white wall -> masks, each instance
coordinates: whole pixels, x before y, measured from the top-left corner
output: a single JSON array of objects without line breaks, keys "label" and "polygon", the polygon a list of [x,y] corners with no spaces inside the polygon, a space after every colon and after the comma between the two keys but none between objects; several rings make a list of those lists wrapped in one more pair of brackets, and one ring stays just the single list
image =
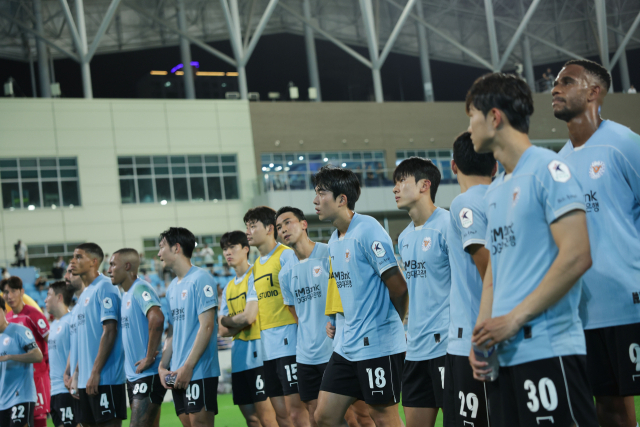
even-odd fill
[{"label": "white wall", "polygon": [[[28,245],[67,242],[94,241],[109,253],[126,246],[141,250],[143,238],[156,236],[170,226],[186,227],[196,234],[218,234],[233,229],[244,229],[242,218],[257,192],[255,159],[250,116],[248,103],[242,101],[174,100],[82,100],[0,99],[0,158],[77,156],[81,201],[82,206],[73,208],[22,210],[11,211],[0,209],[0,260],[13,260],[13,244],[20,238]],[[240,200],[213,202],[175,202],[165,205],[121,205],[117,165],[119,155],[214,154],[236,153],[238,163]]]}]

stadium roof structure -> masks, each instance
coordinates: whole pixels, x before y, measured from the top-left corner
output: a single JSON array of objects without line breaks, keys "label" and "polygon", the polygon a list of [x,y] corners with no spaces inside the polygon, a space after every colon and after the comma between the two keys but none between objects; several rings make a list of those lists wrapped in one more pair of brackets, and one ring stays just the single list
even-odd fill
[{"label": "stadium roof structure", "polygon": [[[290,33],[305,36],[311,85],[317,88],[321,99],[314,43],[314,38],[329,40],[372,70],[376,100],[382,102],[380,70],[390,51],[420,56],[426,100],[434,100],[428,59],[481,67],[491,71],[517,69],[533,85],[533,65],[598,55],[609,70],[619,64],[624,90],[629,87],[625,50],[640,47],[640,1],[636,0],[0,0],[0,58],[38,62],[38,75],[42,83],[48,80],[47,64],[50,59],[70,57],[81,66],[85,98],[92,98],[89,63],[94,55],[176,45],[181,45],[182,63],[190,63],[189,44],[195,44],[237,68],[241,98],[247,99],[245,67],[262,34]],[[205,43],[230,39],[233,58]],[[185,89],[187,98],[193,98],[193,76],[185,72]],[[368,48],[369,55],[363,56],[348,46],[362,46]],[[48,96],[48,85],[42,85],[42,96]]]}]

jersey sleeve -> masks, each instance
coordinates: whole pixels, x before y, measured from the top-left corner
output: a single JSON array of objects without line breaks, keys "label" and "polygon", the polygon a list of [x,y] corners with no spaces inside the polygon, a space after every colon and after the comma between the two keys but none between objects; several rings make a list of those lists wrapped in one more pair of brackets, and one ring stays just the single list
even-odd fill
[{"label": "jersey sleeve", "polygon": [[258,301],[257,293],[255,288],[253,271],[251,271],[248,281],[248,287],[247,291],[246,302],[253,301]]},{"label": "jersey sleeve", "polygon": [[546,220],[549,225],[567,213],[576,210],[586,210],[583,200],[583,192],[577,180],[566,163],[558,159],[548,158],[544,163],[539,166],[540,170],[536,175],[539,183],[538,197],[544,208]]},{"label": "jersey sleeve", "polygon": [[387,270],[398,265],[394,253],[392,240],[383,228],[378,223],[373,227],[363,227],[360,235],[358,239],[363,246],[365,257],[373,269],[381,276]]},{"label": "jersey sleeve", "polygon": [[30,315],[29,315],[34,325],[34,332],[41,336],[42,338],[46,337],[49,333],[50,327],[49,323],[43,313],[36,310],[31,310]]},{"label": "jersey sleeve", "polygon": [[620,169],[634,196],[637,203],[640,203],[640,136],[636,134],[632,134],[627,144],[624,145],[619,152],[620,160],[619,159]]},{"label": "jersey sleeve", "polygon": [[293,294],[291,289],[292,285],[293,276],[292,272],[290,268],[283,268],[279,274],[279,281],[281,289],[283,300],[284,305],[292,306],[295,305],[294,302]]},{"label": "jersey sleeve", "polygon": [[136,291],[133,296],[136,302],[146,316],[148,311],[151,307],[156,306],[161,307],[161,304],[157,295],[155,291],[149,285],[143,284],[145,285],[139,285],[136,287]]},{"label": "jersey sleeve", "polygon": [[294,251],[291,249],[285,249],[281,254],[280,258],[281,268],[284,269],[292,262],[298,261]]},{"label": "jersey sleeve", "polygon": [[19,340],[20,348],[27,352],[31,351],[33,349],[38,347],[35,341],[35,338],[33,334],[29,329],[25,327],[21,327],[17,339]]},{"label": "jersey sleeve", "polygon": [[224,290],[223,290],[220,303],[219,316],[228,316],[229,314],[226,295],[227,288],[226,286]]},{"label": "jersey sleeve", "polygon": [[199,315],[210,309],[218,306],[218,300],[217,287],[213,281],[213,277],[209,278],[209,277],[202,276],[195,281],[195,286],[197,313]]},{"label": "jersey sleeve", "polygon": [[472,201],[467,200],[457,203],[453,203],[451,209],[451,220],[460,236],[464,250],[467,251],[470,246],[476,244],[484,246],[487,242],[486,238],[487,220],[483,207],[484,203],[482,200],[478,201]]},{"label": "jersey sleeve", "polygon": [[118,314],[120,311],[120,297],[118,293],[107,290],[106,286],[102,286],[99,291],[98,296],[99,297],[98,301],[100,309],[100,318],[101,322],[105,322],[107,320],[118,320]]}]

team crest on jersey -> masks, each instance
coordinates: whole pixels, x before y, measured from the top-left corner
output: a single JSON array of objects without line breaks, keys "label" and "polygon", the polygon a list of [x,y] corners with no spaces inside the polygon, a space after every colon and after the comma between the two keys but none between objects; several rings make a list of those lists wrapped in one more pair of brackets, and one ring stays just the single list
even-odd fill
[{"label": "team crest on jersey", "polygon": [[345,261],[348,262],[350,261],[351,257],[351,253],[348,248],[345,253]]},{"label": "team crest on jersey", "polygon": [[131,305],[131,300],[128,300],[126,303],[126,308],[129,309],[130,309]]},{"label": "team crest on jersey", "polygon": [[318,277],[322,274],[322,270],[321,266],[317,266],[313,268],[313,277]]},{"label": "team crest on jersey", "polygon": [[30,339],[34,339],[33,335],[30,330],[26,330],[25,333],[26,337]]},{"label": "team crest on jersey", "polygon": [[462,227],[465,228],[469,228],[473,223],[473,213],[471,209],[467,208],[464,208],[460,211],[459,215],[461,222]]},{"label": "team crest on jersey", "polygon": [[519,199],[521,190],[520,187],[516,187],[513,192],[512,197],[512,206],[515,206]]},{"label": "team crest on jersey", "polygon": [[61,326],[58,326],[57,331],[56,329],[56,333],[60,333],[61,331]]},{"label": "team crest on jersey", "polygon": [[571,177],[571,173],[567,165],[557,160],[554,160],[549,163],[548,168],[553,179],[555,181],[563,183],[567,182]]},{"label": "team crest on jersey", "polygon": [[181,292],[181,296],[182,300],[185,300],[187,296],[187,290],[184,290]]},{"label": "team crest on jersey", "polygon": [[111,298],[107,297],[103,299],[103,307],[104,305],[105,309],[108,309],[112,308],[112,302]]},{"label": "team crest on jersey", "polygon": [[90,299],[88,296],[86,299],[85,297],[84,306],[87,306],[89,303]]},{"label": "team crest on jersey", "polygon": [[213,289],[211,285],[206,285],[203,290],[206,297],[211,297],[215,294],[214,293]]},{"label": "team crest on jersey", "polygon": [[144,301],[150,301],[151,297],[150,293],[147,291],[145,291],[142,293],[142,297]]},{"label": "team crest on jersey", "polygon": [[425,237],[422,243],[421,248],[423,252],[424,252],[428,251],[431,247],[432,245],[432,241],[431,237]]},{"label": "team crest on jersey", "polygon": [[10,337],[5,337],[4,341],[3,339],[3,343],[5,346],[9,345],[10,341],[11,341]]},{"label": "team crest on jersey", "polygon": [[376,257],[380,258],[384,256],[385,256],[386,252],[383,246],[380,242],[376,241],[374,241],[371,247]]},{"label": "team crest on jersey", "polygon": [[589,176],[593,179],[597,179],[601,177],[604,173],[605,171],[605,165],[603,161],[595,161],[590,165],[589,170]]},{"label": "team crest on jersey", "polygon": [[37,323],[40,328],[44,328],[46,327],[46,323],[44,319],[39,319]]}]

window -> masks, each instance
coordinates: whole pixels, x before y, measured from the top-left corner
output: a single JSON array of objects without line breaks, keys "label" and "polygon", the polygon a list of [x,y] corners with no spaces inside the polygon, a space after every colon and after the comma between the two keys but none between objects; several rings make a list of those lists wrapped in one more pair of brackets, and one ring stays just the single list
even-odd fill
[{"label": "window", "polygon": [[289,153],[265,153],[261,155],[261,169],[264,174],[264,191],[303,190],[310,190],[314,189],[313,176],[322,166],[329,164],[353,170],[358,176],[363,187],[374,186],[392,185],[392,181],[388,178],[393,171],[386,170],[386,165],[384,151],[346,151],[342,152],[311,152]]},{"label": "window", "polygon": [[81,242],[75,243],[60,243],[48,244],[32,245],[28,245],[28,249],[29,259],[31,260],[35,258],[49,258],[51,257],[56,258],[60,256],[69,257],[73,255],[74,250]]},{"label": "window", "polygon": [[332,234],[335,229],[334,227],[319,227],[317,228],[310,228],[306,231],[308,231],[308,237],[312,240],[317,242],[321,242],[328,243],[329,239],[330,239]]},{"label": "window", "polygon": [[437,166],[441,173],[441,184],[454,184],[458,182],[451,170],[451,164],[450,164],[453,154],[451,150],[398,150],[396,153],[396,166],[400,164],[404,159],[415,156],[429,159]]},{"label": "window", "polygon": [[[213,249],[216,254],[221,252],[219,245],[220,239],[223,235],[196,235],[196,246],[193,253],[193,258],[198,258],[197,254],[204,246],[206,244]],[[159,250],[160,236],[153,238],[144,238],[143,240],[144,254],[147,259],[153,259],[153,257],[157,256]]]},{"label": "window", "polygon": [[118,157],[121,198],[122,204],[137,203],[158,203],[165,204],[171,201],[214,201],[239,198],[237,163],[235,154],[217,155],[157,156]]},{"label": "window", "polygon": [[42,207],[55,209],[62,206],[72,207],[80,205],[80,198],[77,162],[76,158],[14,158],[10,159],[0,159],[0,178],[2,190],[3,209],[27,209],[31,210]]}]

